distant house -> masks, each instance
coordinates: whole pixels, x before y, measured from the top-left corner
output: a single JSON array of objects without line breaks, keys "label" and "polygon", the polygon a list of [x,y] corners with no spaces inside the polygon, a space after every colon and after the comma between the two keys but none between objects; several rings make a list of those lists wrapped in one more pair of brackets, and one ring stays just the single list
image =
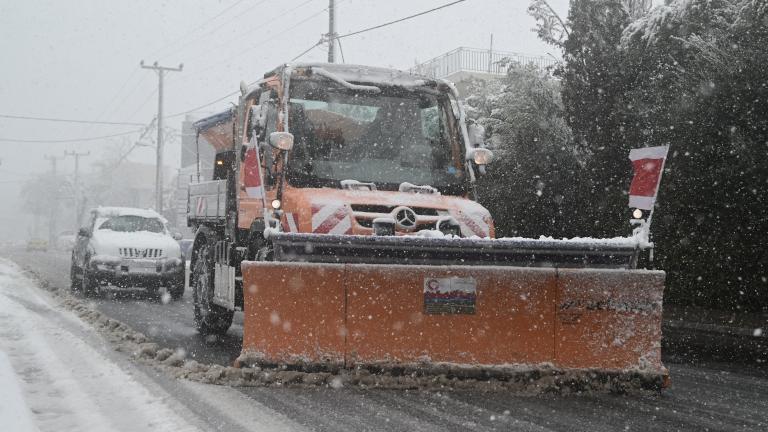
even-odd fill
[{"label": "distant house", "polygon": [[517,62],[523,65],[532,64],[542,69],[553,67],[558,61],[551,57],[501,51],[463,47],[460,47],[411,68],[410,73],[436,78],[445,79],[454,83],[460,94],[463,94],[471,80],[483,80],[496,79],[505,75],[507,70],[507,65],[511,62]]}]

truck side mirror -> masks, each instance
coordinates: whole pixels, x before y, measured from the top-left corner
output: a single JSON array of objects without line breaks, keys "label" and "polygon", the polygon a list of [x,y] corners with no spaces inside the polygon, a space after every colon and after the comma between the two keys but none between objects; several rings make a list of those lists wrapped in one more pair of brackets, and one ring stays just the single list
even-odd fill
[{"label": "truck side mirror", "polygon": [[269,137],[269,143],[271,147],[281,150],[286,151],[290,151],[293,147],[294,141],[294,137],[292,133],[286,132],[272,132]]},{"label": "truck side mirror", "polygon": [[485,135],[485,128],[477,123],[473,123],[468,125],[467,129],[469,140],[469,146],[476,148],[481,147],[485,147],[485,141],[484,143]]},{"label": "truck side mirror", "polygon": [[267,120],[267,112],[268,104],[267,103],[263,104],[255,105],[251,107],[251,125],[254,132],[258,135],[266,128]]},{"label": "truck side mirror", "polygon": [[493,154],[491,150],[484,148],[473,148],[469,153],[470,158],[479,166],[484,166],[490,163],[493,159]]}]

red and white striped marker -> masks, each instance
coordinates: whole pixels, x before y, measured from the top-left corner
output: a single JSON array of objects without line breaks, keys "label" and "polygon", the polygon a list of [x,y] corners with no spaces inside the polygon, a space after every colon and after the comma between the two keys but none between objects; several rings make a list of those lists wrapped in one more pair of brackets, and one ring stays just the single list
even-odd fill
[{"label": "red and white striped marker", "polygon": [[338,203],[328,203],[324,204],[312,204],[312,233],[340,235],[351,234],[352,230],[352,225],[350,216],[346,206]]},{"label": "red and white striped marker", "polygon": [[244,167],[244,184],[247,195],[252,198],[264,198],[264,191],[261,174],[261,168],[257,150],[253,147],[249,147],[246,152],[243,165]]},{"label": "red and white striped marker", "polygon": [[488,223],[484,219],[482,214],[470,214],[459,211],[455,212],[455,217],[459,223],[461,229],[465,236],[474,235],[483,238],[488,237],[490,233],[490,228]]},{"label": "red and white striped marker", "polygon": [[652,210],[655,203],[666,157],[668,152],[669,146],[660,146],[635,149],[630,151],[629,158],[632,162],[634,169],[634,175],[629,192],[629,206],[632,207],[647,210]]},{"label": "red and white striped marker", "polygon": [[200,195],[197,199],[196,210],[196,215],[199,215],[197,216],[203,215],[207,207],[207,201],[205,197],[201,196]]},{"label": "red and white striped marker", "polygon": [[298,215],[290,212],[284,212],[282,223],[284,232],[295,233],[299,233],[298,224]]}]

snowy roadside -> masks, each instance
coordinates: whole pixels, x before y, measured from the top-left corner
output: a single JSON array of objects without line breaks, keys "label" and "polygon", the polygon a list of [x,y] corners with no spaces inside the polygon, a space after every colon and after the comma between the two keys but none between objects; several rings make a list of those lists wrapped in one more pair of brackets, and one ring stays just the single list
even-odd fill
[{"label": "snowy roadside", "polygon": [[171,397],[154,389],[150,390],[135,377],[142,372],[117,364],[105,355],[109,350],[104,341],[96,335],[95,331],[71,314],[57,310],[46,295],[38,290],[33,282],[13,263],[0,259],[0,389],[0,424],[14,431],[194,431],[201,430],[192,425],[166,401]]}]

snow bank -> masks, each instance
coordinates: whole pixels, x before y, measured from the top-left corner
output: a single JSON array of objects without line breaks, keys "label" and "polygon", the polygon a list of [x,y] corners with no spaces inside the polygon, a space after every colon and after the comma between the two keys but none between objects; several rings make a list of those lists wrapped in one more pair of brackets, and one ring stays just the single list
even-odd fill
[{"label": "snow bank", "polygon": [[[151,391],[137,379],[138,371],[116,363],[108,355],[112,350],[94,333],[92,328],[68,313],[63,314],[51,307],[49,298],[38,291],[34,283],[13,264],[0,258],[0,352],[7,353],[7,363],[0,359],[0,429],[9,431],[28,430],[24,424],[25,403],[34,414],[33,421],[42,430],[71,431],[198,431],[164,401],[169,395]],[[109,322],[102,316],[99,321],[110,331],[128,331],[116,321]],[[19,377],[19,388],[13,389],[9,373]],[[6,408],[14,410],[15,419],[6,419]]]},{"label": "snow bank", "polygon": [[0,350],[0,390],[0,424],[5,430],[17,432],[35,432],[39,430],[33,422],[30,409],[26,404],[24,396],[14,371],[6,354]]}]

